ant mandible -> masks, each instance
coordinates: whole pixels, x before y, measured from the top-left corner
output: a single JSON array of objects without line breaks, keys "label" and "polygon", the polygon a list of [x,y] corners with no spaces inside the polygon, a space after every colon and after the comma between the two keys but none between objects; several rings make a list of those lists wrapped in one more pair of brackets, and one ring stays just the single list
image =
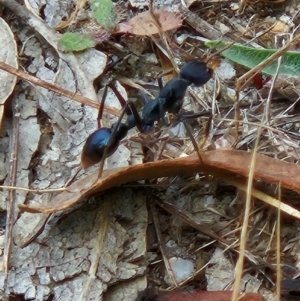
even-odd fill
[{"label": "ant mandible", "polygon": [[[112,89],[118,97],[123,107],[122,113],[117,121],[110,128],[104,127],[97,130],[89,136],[84,145],[81,155],[81,163],[83,168],[87,168],[104,160],[116,151],[121,141],[127,134],[129,130],[136,126],[140,132],[145,133],[150,131],[153,127],[155,122],[162,124],[166,124],[164,117],[166,113],[178,114],[182,106],[184,96],[189,85],[193,84],[198,87],[205,84],[213,75],[213,70],[207,66],[204,62],[192,61],[184,64],[180,71],[179,76],[167,82],[165,86],[160,91],[158,97],[146,103],[143,108],[141,117],[132,103],[124,101],[116,89]],[[125,123],[120,122],[126,112],[128,116]],[[189,118],[200,116],[199,112],[188,116]],[[99,110],[103,112],[104,101],[104,97]],[[102,163],[100,170],[104,167]],[[179,116],[179,121],[183,120]]]}]

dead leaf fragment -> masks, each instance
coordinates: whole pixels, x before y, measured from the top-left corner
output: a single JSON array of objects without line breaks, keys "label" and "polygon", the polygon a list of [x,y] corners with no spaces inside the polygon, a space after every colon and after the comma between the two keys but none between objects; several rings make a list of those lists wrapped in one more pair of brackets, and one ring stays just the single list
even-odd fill
[{"label": "dead leaf fragment", "polygon": [[274,26],[271,30],[272,33],[288,33],[289,31],[289,26],[287,24],[280,20],[276,21],[276,22]]},{"label": "dead leaf fragment", "polygon": [[[0,42],[2,46],[0,49],[0,60],[13,67],[18,68],[18,63],[17,46],[15,41],[14,36],[10,28],[6,22],[0,17]],[[0,128],[1,128],[3,112],[3,107],[6,100],[10,95],[14,89],[16,83],[17,77],[5,71],[1,70],[0,73],[0,83],[1,81],[0,90]]]},{"label": "dead leaf fragment", "polygon": [[154,12],[155,15],[160,25],[160,28],[157,27],[156,22],[151,15],[150,11],[146,11],[141,13],[137,15],[127,22],[121,23],[119,24],[118,33],[129,33],[142,36],[149,35],[157,34],[161,31],[165,32],[166,31],[178,28],[182,25],[182,20],[179,14],[177,14],[161,9]]}]

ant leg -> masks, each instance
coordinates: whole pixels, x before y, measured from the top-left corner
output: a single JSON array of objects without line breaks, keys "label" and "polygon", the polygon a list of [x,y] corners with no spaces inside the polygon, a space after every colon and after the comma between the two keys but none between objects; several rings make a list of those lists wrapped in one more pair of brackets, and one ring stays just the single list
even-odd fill
[{"label": "ant leg", "polygon": [[104,109],[105,100],[106,98],[108,85],[105,85],[103,93],[101,98],[100,105],[98,111],[97,123],[98,129],[102,127],[103,125],[102,123],[101,125],[102,117]]},{"label": "ant leg", "polygon": [[131,111],[132,114],[128,115],[127,122],[128,130],[136,126],[139,131],[139,132],[143,133],[145,131],[145,127],[143,122],[136,108],[133,104],[129,102],[129,107]]},{"label": "ant leg", "polygon": [[177,114],[175,119],[177,123],[178,122],[182,122],[187,119],[193,119],[204,116],[210,116],[212,115],[210,110],[203,110],[203,111],[195,113],[194,112],[190,113],[187,113]]},{"label": "ant leg", "polygon": [[190,125],[185,121],[187,120],[183,120],[183,123],[187,131],[189,138],[190,138],[195,150],[196,150],[198,157],[200,162],[203,163],[203,161],[200,153],[199,148],[194,136],[193,135]]},{"label": "ant leg", "polygon": [[163,85],[162,76],[161,76],[157,79],[159,88],[161,91],[163,89]]},{"label": "ant leg", "polygon": [[144,92],[140,90],[139,93],[142,97],[142,98],[144,105],[148,103],[149,101],[149,99],[148,98]]},{"label": "ant leg", "polygon": [[193,119],[205,116],[208,116],[211,120],[212,114],[211,110],[203,110],[200,112],[196,112],[198,113],[192,112],[186,112],[178,114],[173,114],[171,119],[171,123],[168,125],[173,124],[171,125],[176,126],[178,123],[183,122],[188,119]]},{"label": "ant leg", "polygon": [[162,154],[165,147],[169,139],[169,135],[165,136],[160,138],[161,143],[158,150],[156,154],[154,154],[154,161],[161,160],[162,158]]},{"label": "ant leg", "polygon": [[203,147],[205,144],[208,138],[210,131],[212,123],[213,116],[212,113],[209,117],[208,121],[205,127],[205,132],[204,130],[205,134],[204,137],[201,142],[200,144],[200,148],[204,148]]},{"label": "ant leg", "polygon": [[[116,87],[113,83],[109,83],[109,85],[108,85],[112,90],[118,99],[118,100],[120,103],[123,109],[125,107],[127,102],[126,101],[119,91],[118,91]],[[130,115],[131,114],[130,109],[129,111],[127,106],[126,110],[128,111],[126,111],[127,115]]]},{"label": "ant leg", "polygon": [[177,115],[178,120],[176,121],[182,121],[187,131],[187,133],[190,138],[195,150],[196,150],[198,157],[201,163],[203,163],[203,161],[200,153],[198,144],[195,139],[192,132],[190,125],[186,122],[186,119],[188,119],[200,117],[209,113],[210,117],[209,116],[208,126],[206,126],[206,137],[204,141],[204,142],[201,143],[201,147],[202,147],[207,139],[209,128],[212,120],[212,116],[211,112],[207,111],[201,111],[203,112],[193,113],[189,113]]},{"label": "ant leg", "polygon": [[128,107],[131,107],[131,103],[127,102],[123,108],[117,122],[116,122],[112,128],[112,130],[111,134],[104,151],[103,156],[100,162],[100,165],[97,179],[96,180],[96,181],[102,176],[104,165],[105,160],[111,147],[115,142],[114,140],[116,136],[117,133],[120,129],[121,122],[125,114],[128,109]]},{"label": "ant leg", "polygon": [[140,132],[143,132],[144,131],[143,127],[143,123],[141,118],[135,106],[130,102],[126,102],[122,95],[120,93],[116,88],[114,85],[110,84],[109,86],[117,97],[120,103],[123,108],[126,106],[126,113],[128,116],[127,122],[128,130],[136,126]]}]

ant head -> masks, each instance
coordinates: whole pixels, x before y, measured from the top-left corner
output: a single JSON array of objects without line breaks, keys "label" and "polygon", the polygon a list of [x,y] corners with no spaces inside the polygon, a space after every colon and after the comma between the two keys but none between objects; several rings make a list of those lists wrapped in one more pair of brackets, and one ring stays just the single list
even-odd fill
[{"label": "ant head", "polygon": [[207,66],[207,64],[203,62],[195,61],[190,61],[183,65],[180,72],[179,77],[187,81],[191,84],[193,84],[198,87],[203,85],[212,77],[213,73],[213,69]]}]

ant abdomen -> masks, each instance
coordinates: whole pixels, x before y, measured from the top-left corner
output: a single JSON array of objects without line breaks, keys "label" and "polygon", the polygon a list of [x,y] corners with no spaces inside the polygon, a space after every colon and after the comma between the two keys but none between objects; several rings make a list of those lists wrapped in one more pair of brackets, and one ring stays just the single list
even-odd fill
[{"label": "ant abdomen", "polygon": [[[84,145],[81,155],[81,163],[83,168],[87,168],[93,165],[98,163],[102,160],[112,155],[117,149],[119,145],[120,140],[121,140],[127,135],[128,129],[126,125],[122,123],[120,123],[117,128],[118,129],[114,130],[115,123],[111,128],[104,127],[97,130],[89,136]],[[114,131],[115,131],[113,136],[112,135]]]},{"label": "ant abdomen", "polygon": [[[104,127],[97,130],[89,136],[84,145],[81,155],[81,163],[83,167],[83,168],[87,168],[101,161],[101,160],[103,156],[109,140],[111,136],[112,130],[111,128],[104,128]],[[113,149],[107,150],[107,156],[109,156],[116,150],[118,145]]]}]

